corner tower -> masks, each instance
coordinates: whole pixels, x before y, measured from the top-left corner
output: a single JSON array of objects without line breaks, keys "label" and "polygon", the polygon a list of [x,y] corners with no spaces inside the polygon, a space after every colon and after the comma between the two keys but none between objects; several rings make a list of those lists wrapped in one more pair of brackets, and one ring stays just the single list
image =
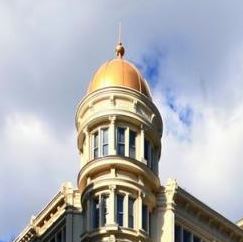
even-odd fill
[{"label": "corner tower", "polygon": [[160,114],[152,100],[148,85],[138,70],[134,65],[123,58],[125,50],[120,42],[116,48],[116,58],[106,62],[97,70],[90,83],[87,94],[78,107],[76,115],[76,125],[78,133],[78,147],[81,157],[81,168],[77,180],[79,189],[81,193],[81,204],[85,220],[82,230],[81,241],[149,241],[153,237],[151,223],[156,205],[156,196],[160,189],[160,183],[158,175],[158,166],[161,150],[161,139],[163,127]]}]

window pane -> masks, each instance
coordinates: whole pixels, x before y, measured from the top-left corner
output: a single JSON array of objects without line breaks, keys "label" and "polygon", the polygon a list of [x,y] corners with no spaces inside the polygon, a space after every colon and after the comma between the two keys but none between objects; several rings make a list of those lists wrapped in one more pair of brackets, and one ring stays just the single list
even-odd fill
[{"label": "window pane", "polygon": [[120,126],[117,130],[117,154],[123,156],[125,155],[125,128],[120,128]]},{"label": "window pane", "polygon": [[149,153],[150,145],[148,140],[146,139],[145,138],[144,145],[144,157],[147,161],[149,158]]},{"label": "window pane", "polygon": [[93,154],[94,158],[97,158],[99,156],[98,152],[99,154],[98,149],[98,132],[96,132],[93,137],[94,138],[93,145]]},{"label": "window pane", "polygon": [[120,194],[118,194],[117,197],[117,222],[119,226],[123,226],[123,208],[124,196]]},{"label": "window pane", "polygon": [[108,154],[108,144],[104,145],[103,146],[103,156],[107,156]]},{"label": "window pane", "polygon": [[188,231],[187,230],[183,230],[183,242],[191,242],[191,233]]},{"label": "window pane", "polygon": [[155,162],[155,152],[153,148],[151,146],[151,168],[154,172],[155,164],[154,165]]},{"label": "window pane", "polygon": [[107,203],[108,197],[107,195],[102,195],[101,199],[102,209],[102,226],[106,224],[107,220],[108,211],[107,207]]},{"label": "window pane", "polygon": [[129,155],[131,158],[135,158],[136,146],[136,132],[130,130],[129,137]]},{"label": "window pane", "polygon": [[118,144],[118,145],[117,149],[118,147],[117,153],[118,151],[118,155],[124,156],[125,154],[125,145],[123,144]]},{"label": "window pane", "polygon": [[194,235],[193,238],[193,242],[200,242],[200,238]]},{"label": "window pane", "polygon": [[146,139],[145,138],[144,145],[144,157],[147,161],[147,165],[151,168],[152,158],[152,147],[150,142]]},{"label": "window pane", "polygon": [[151,228],[152,230],[151,221],[152,223],[151,217],[151,215],[152,217],[151,212],[149,212],[149,234],[151,237]]},{"label": "window pane", "polygon": [[63,232],[63,237],[64,241],[62,242],[66,242],[66,227],[64,225]]},{"label": "window pane", "polygon": [[147,231],[147,224],[148,210],[147,206],[143,204],[142,209],[142,226],[143,230]]},{"label": "window pane", "polygon": [[62,232],[60,230],[57,235],[57,241],[55,242],[62,242]]},{"label": "window pane", "polygon": [[96,197],[93,201],[93,216],[94,214],[93,219],[93,226],[94,228],[98,228],[99,226],[99,199],[97,198]]},{"label": "window pane", "polygon": [[95,148],[94,151],[94,158],[97,158],[98,156],[98,148]]},{"label": "window pane", "polygon": [[102,129],[103,136],[102,141],[103,144],[108,144],[108,128],[104,129]]},{"label": "window pane", "polygon": [[94,147],[98,147],[98,133],[97,131],[94,135]]},{"label": "window pane", "polygon": [[181,239],[181,229],[179,225],[175,225],[175,242],[182,242]]},{"label": "window pane", "polygon": [[125,128],[120,128],[119,126],[118,131],[118,135],[117,139],[118,137],[118,142],[121,143],[125,143]]},{"label": "window pane", "polygon": [[135,199],[134,199],[130,197],[129,197],[128,212],[128,227],[133,228],[134,228],[134,205]]},{"label": "window pane", "polygon": [[102,129],[102,154],[103,156],[107,156],[108,154],[108,128],[104,129]]}]

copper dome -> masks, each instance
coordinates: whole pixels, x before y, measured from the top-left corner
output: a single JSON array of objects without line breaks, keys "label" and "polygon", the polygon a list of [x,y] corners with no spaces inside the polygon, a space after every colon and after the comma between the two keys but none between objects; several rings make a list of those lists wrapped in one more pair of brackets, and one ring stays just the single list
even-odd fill
[{"label": "copper dome", "polygon": [[123,59],[122,57],[124,53],[124,48],[122,53],[118,52],[123,48],[116,48],[117,53],[117,57],[103,64],[95,73],[93,78],[90,83],[88,90],[88,94],[100,89],[108,87],[123,87],[130,88],[139,92],[147,96],[147,97],[151,97],[149,88],[146,82],[143,78],[141,74],[135,66],[131,63]]}]

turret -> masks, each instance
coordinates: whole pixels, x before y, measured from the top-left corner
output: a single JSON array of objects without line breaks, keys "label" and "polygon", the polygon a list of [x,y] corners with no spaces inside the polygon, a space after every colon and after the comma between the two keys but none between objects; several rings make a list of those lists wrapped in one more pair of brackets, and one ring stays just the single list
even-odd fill
[{"label": "turret", "polygon": [[148,84],[134,65],[123,58],[125,50],[120,42],[116,48],[117,57],[103,64],[95,73],[90,83],[86,96],[79,104],[76,116],[76,125],[78,133],[78,147],[81,158],[81,169],[78,176],[78,187],[81,193],[81,204],[87,221],[83,228],[82,241],[94,241],[104,239],[134,241],[148,241],[151,237],[150,223],[156,203],[156,195],[160,187],[160,183],[158,175],[158,164],[161,152],[162,120],[158,110],[152,101],[151,95]]}]

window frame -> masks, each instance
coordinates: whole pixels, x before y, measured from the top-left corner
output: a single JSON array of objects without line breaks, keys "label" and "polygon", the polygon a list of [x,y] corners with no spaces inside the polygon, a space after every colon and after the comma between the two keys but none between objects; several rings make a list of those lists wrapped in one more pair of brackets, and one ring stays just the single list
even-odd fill
[{"label": "window frame", "polygon": [[[132,197],[133,196],[128,196],[128,228],[130,228],[134,229],[135,227],[135,206],[136,198]],[[132,200],[132,209],[130,206],[131,204],[130,203]],[[131,212],[132,210],[132,214]]]},{"label": "window frame", "polygon": [[[125,205],[124,207],[125,198],[125,194],[121,193],[117,193],[116,196],[116,221],[118,225],[119,226],[123,227],[124,225],[124,211]],[[122,208],[120,212],[119,210],[119,204],[123,205],[122,206]],[[119,198],[121,198],[121,203],[117,202],[119,201]],[[121,217],[121,224],[120,222],[119,218],[120,219]]]},{"label": "window frame", "polygon": [[[102,127],[104,128],[100,128],[100,135],[101,133],[100,137],[101,141],[100,139],[100,144],[101,150],[100,148],[102,158],[104,156],[108,156],[109,154],[109,127]],[[108,132],[106,133],[107,137],[107,141],[105,143],[104,138],[104,133],[105,133],[104,131]],[[107,154],[104,154],[104,147],[107,147]]]},{"label": "window frame", "polygon": [[147,233],[149,233],[149,227],[148,229],[149,224],[149,220],[148,222],[149,216],[149,208],[147,204],[143,203],[142,206],[142,229]]},{"label": "window frame", "polygon": [[[150,142],[152,141],[146,137],[144,137],[144,154],[143,156],[146,162],[148,167],[154,172],[156,172],[157,152],[155,147],[153,143],[154,142]],[[146,148],[147,146],[147,150]],[[147,152],[147,156],[146,154]]]},{"label": "window frame", "polygon": [[[132,129],[129,128],[129,143],[128,141],[129,148],[128,146],[129,152],[129,157],[135,159],[136,159],[136,144],[137,136],[137,132]],[[131,134],[134,134],[134,144],[131,144]],[[133,150],[133,154],[132,156],[132,152]]]},{"label": "window frame", "polygon": [[97,129],[92,135],[93,144],[92,145],[92,155],[93,159],[95,159],[99,157],[99,132]]},{"label": "window frame", "polygon": [[[122,156],[126,156],[126,130],[127,128],[123,126],[117,126],[116,129],[116,151],[117,155]],[[119,130],[123,130],[124,132],[123,137],[124,135],[124,139],[123,141],[119,141],[119,136],[120,138],[119,131]],[[120,150],[119,147],[122,146],[123,146],[123,152],[121,153],[118,151]]]},{"label": "window frame", "polygon": [[[101,126],[93,130],[91,133],[92,140],[91,147],[92,154],[91,155],[92,159],[96,159],[101,157],[108,156],[109,154],[110,137],[109,132],[109,126],[107,125],[103,125],[105,126]],[[104,139],[104,133],[103,135],[104,130],[107,130],[107,142],[104,142],[103,137]],[[103,147],[106,146],[107,146],[107,154],[104,154]],[[98,140],[95,140],[96,137],[96,139]],[[96,141],[97,141],[97,145],[96,142]]]}]

